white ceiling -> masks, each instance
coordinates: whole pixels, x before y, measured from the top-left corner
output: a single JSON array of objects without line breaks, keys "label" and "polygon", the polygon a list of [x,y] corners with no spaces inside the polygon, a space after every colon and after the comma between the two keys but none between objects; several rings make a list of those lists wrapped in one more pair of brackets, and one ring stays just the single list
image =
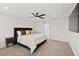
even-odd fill
[{"label": "white ceiling", "polygon": [[[4,13],[5,14],[14,16],[19,17],[25,18],[30,17],[33,15],[31,13],[39,12],[40,14],[45,13],[46,14],[46,18],[50,18],[59,17],[65,17],[69,16],[69,15],[72,11],[74,8],[76,4],[77,3],[0,3],[0,14]],[[8,7],[8,8],[7,9],[7,7]]]}]

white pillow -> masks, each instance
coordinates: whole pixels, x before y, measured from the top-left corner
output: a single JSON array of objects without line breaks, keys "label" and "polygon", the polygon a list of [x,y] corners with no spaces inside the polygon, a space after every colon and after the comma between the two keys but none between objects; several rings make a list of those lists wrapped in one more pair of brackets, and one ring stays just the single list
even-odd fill
[{"label": "white pillow", "polygon": [[17,31],[18,36],[21,36],[21,32],[19,31]]}]

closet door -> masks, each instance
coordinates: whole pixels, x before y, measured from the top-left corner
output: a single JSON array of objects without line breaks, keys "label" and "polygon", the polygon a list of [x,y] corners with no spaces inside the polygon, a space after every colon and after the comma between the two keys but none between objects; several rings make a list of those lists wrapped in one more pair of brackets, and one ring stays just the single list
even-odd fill
[{"label": "closet door", "polygon": [[78,15],[79,11],[78,10],[79,6],[78,3],[72,12],[69,17],[69,31],[75,32],[79,32],[79,18],[78,20],[79,16]]}]

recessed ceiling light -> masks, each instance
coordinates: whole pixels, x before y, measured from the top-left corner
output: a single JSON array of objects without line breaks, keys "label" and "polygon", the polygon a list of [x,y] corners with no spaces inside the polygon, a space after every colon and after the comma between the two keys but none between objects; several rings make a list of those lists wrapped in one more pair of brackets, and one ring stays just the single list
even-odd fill
[{"label": "recessed ceiling light", "polygon": [[0,5],[3,6],[3,4]]},{"label": "recessed ceiling light", "polygon": [[58,17],[56,16],[58,15],[53,15],[54,18]]},{"label": "recessed ceiling light", "polygon": [[8,7],[7,6],[3,7],[8,10]]}]

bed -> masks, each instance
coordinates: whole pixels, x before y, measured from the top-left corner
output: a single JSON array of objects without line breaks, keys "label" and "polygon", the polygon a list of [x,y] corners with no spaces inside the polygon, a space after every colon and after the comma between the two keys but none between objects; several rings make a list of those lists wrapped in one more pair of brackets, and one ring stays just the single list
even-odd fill
[{"label": "bed", "polygon": [[[31,54],[34,52],[38,46],[43,43],[46,42],[46,36],[43,33],[34,33],[29,35],[21,35],[20,31],[23,31],[23,30],[31,30],[32,31],[33,29],[32,28],[14,28],[14,37],[16,41],[15,42],[25,46],[27,47],[30,48]],[[18,32],[19,32],[19,33]],[[20,34],[19,33],[20,33]]]}]

